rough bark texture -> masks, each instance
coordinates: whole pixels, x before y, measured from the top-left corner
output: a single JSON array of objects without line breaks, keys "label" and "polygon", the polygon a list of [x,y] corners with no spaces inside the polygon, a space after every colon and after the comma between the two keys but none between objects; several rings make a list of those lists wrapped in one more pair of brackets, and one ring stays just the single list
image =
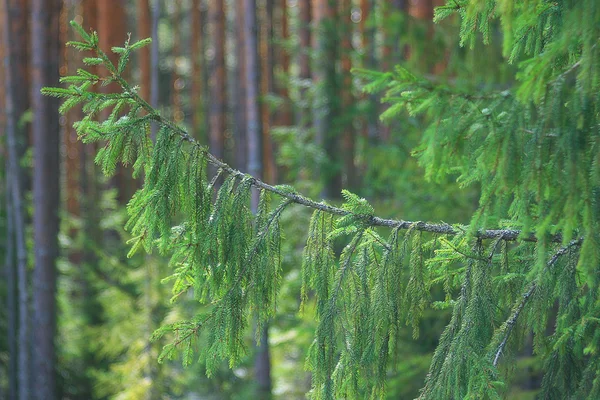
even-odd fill
[{"label": "rough bark texture", "polygon": [[210,98],[209,123],[210,127],[209,138],[209,147],[214,155],[218,158],[223,160],[224,152],[224,144],[226,124],[226,93],[225,70],[225,25],[224,0],[209,0],[209,17],[210,37],[214,51],[214,58],[210,70],[209,84],[210,86]]},{"label": "rough bark texture", "polygon": [[55,365],[55,352],[54,341],[56,325],[56,259],[58,255],[58,243],[57,239],[59,227],[58,211],[59,207],[59,141],[58,100],[40,94],[41,87],[58,85],[59,51],[59,19],[61,7],[61,0],[33,0],[31,18],[32,79],[31,92],[32,107],[34,116],[32,126],[34,145],[34,174],[33,183],[35,263],[33,278],[34,329],[33,334],[34,374],[35,378],[34,387],[35,399],[47,400],[56,398]]}]

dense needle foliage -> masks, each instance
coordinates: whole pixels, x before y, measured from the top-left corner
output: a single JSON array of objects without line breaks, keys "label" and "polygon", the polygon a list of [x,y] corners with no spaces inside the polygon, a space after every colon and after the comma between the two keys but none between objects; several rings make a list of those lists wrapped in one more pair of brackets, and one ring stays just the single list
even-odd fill
[{"label": "dense needle foliage", "polygon": [[[281,217],[293,202],[314,209],[304,253],[301,296],[305,303],[314,297],[318,324],[305,366],[312,372],[312,399],[382,397],[400,326],[407,325],[419,336],[419,322],[426,308],[450,308],[453,315],[440,340],[420,397],[424,399],[503,398],[510,385],[510,358],[533,332],[535,353],[544,361],[543,398],[600,398],[598,263],[598,217],[600,105],[600,5],[594,0],[570,1],[528,1],[458,0],[436,10],[436,20],[460,14],[462,44],[473,45],[481,37],[486,44],[499,23],[507,62],[517,64],[517,85],[502,88],[472,87],[466,81],[444,86],[399,67],[390,73],[359,72],[372,80],[367,90],[384,92],[390,107],[381,118],[400,118],[405,110],[430,122],[415,153],[431,179],[455,175],[463,185],[480,184],[480,207],[468,226],[381,219],[364,199],[345,191],[341,208],[308,199],[287,186],[272,186],[235,170],[214,157],[181,128],[167,120],[145,102],[121,75],[132,51],[150,42],[146,40],[111,49],[121,57],[115,66],[98,46],[98,37],[73,24],[83,39],[70,45],[95,54],[84,63],[104,66],[110,74],[105,79],[80,69],[76,76],[62,78],[69,88],[46,88],[45,94],[65,98],[61,113],[81,103],[87,116],[75,126],[84,142],[104,141],[105,145],[96,160],[106,174],[113,174],[117,163],[133,164],[135,173],[145,175],[144,186],[129,203],[132,254],[142,247],[149,252],[155,248],[171,257],[173,300],[189,292],[206,307],[195,318],[161,327],[153,338],[170,337],[159,359],[181,356],[186,366],[199,357],[211,374],[223,358],[233,367],[245,350],[242,335],[251,323],[263,324],[276,313],[281,274]],[[92,85],[118,83],[120,92],[107,94],[91,91]],[[96,121],[94,117],[103,109],[113,109],[107,121]],[[443,301],[435,301],[430,294],[435,287],[446,293]],[[151,123],[160,126],[155,144],[149,139]],[[249,205],[256,190],[261,198],[255,214]],[[219,170],[209,177],[207,163]]]}]

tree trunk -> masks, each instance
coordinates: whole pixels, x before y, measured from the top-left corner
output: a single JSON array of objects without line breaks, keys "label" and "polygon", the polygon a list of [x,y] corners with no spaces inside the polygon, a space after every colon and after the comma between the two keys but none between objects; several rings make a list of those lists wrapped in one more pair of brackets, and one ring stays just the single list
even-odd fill
[{"label": "tree trunk", "polygon": [[[260,65],[259,58],[257,17],[255,0],[244,0],[244,15],[246,78],[246,109],[248,162],[247,171],[253,176],[262,177],[262,169],[261,144],[262,140],[261,131],[261,116],[259,99],[260,91]],[[268,343],[266,342],[257,349],[255,361],[255,378],[257,382],[257,398],[264,399],[270,398],[271,392],[270,361]],[[254,191],[252,197],[252,210],[256,210],[258,203],[258,191]],[[265,341],[268,336],[268,327],[266,323],[261,334],[261,342]]]},{"label": "tree trunk", "polygon": [[[360,0],[361,19],[359,25],[363,54],[363,64],[364,68],[371,69],[375,68],[376,64],[375,49],[375,30],[372,25],[371,16],[373,9],[373,0]],[[371,94],[366,96],[368,104],[363,132],[363,137],[368,138],[372,142],[378,141],[378,99],[376,94]]]},{"label": "tree trunk", "polygon": [[171,78],[171,104],[173,108],[173,120],[178,124],[184,121],[184,115],[181,97],[181,90],[184,86],[183,77],[179,75],[177,63],[177,60],[181,53],[181,41],[182,37],[181,32],[181,27],[182,9],[181,0],[175,0],[174,3],[175,9],[172,18],[171,24],[173,31],[173,45],[171,53],[171,56],[174,60]]},{"label": "tree trunk", "polygon": [[262,149],[263,159],[262,168],[263,178],[272,183],[276,182],[275,169],[275,165],[273,155],[273,147],[270,135],[270,131],[272,123],[272,114],[268,104],[264,103],[264,99],[274,92],[274,84],[273,67],[274,61],[273,38],[273,0],[264,0],[264,7],[259,7],[261,17],[259,27],[259,49],[261,69],[260,78],[261,95],[259,100],[264,104],[261,107],[262,137]]},{"label": "tree trunk", "polygon": [[244,20],[245,16],[243,10],[239,8],[234,8],[235,16],[235,35],[236,61],[234,73],[235,78],[233,81],[234,105],[234,114],[235,128],[234,135],[236,167],[243,171],[247,171],[247,157],[248,153],[247,144],[247,130],[246,119],[247,115],[246,104],[246,94],[247,86],[245,53],[246,49]]},{"label": "tree trunk", "polygon": [[357,171],[354,160],[355,150],[355,134],[353,124],[353,117],[354,113],[351,110],[354,106],[352,78],[351,72],[352,64],[351,57],[352,49],[351,36],[352,38],[351,0],[342,0],[339,2],[340,10],[341,58],[341,64],[342,84],[341,88],[342,108],[344,115],[344,119],[342,122],[342,152],[345,180],[345,186],[352,190],[358,188],[357,175]]},{"label": "tree trunk", "polygon": [[[288,126],[292,125],[292,118],[290,106],[289,91],[288,89],[290,73],[290,58],[289,51],[284,46],[280,46],[280,62],[282,71],[285,77],[285,81],[279,84],[279,96],[283,99],[284,103],[282,110],[280,110],[279,125],[284,126]],[[288,0],[282,0],[281,5],[281,40],[287,42],[290,36],[289,27]]]},{"label": "tree trunk", "polygon": [[[159,90],[159,46],[158,27],[160,16],[160,4],[159,0],[152,0],[152,29],[151,60],[151,82],[150,105],[155,108],[158,108],[160,95]],[[154,142],[156,138],[157,128],[156,124],[153,124],[151,134],[152,139]]]},{"label": "tree trunk", "polygon": [[[12,185],[13,173],[11,173],[10,158],[5,157],[5,187],[6,205],[5,209],[6,221],[5,262],[4,276],[6,284],[7,332],[7,348],[8,352],[7,373],[8,377],[7,394],[9,400],[17,400],[18,392],[18,348],[17,337],[18,333],[17,284],[17,274],[15,254],[15,244],[14,211],[12,205]],[[6,85],[7,70],[4,66],[8,66],[9,49],[4,40],[0,44],[0,94],[0,109],[6,111],[0,114],[0,128],[3,132],[7,132],[6,97],[8,93]],[[8,27],[7,10],[6,5],[3,0],[0,4],[0,22],[3,26]],[[1,151],[8,156],[8,149],[4,146]],[[2,35],[5,36],[5,28],[2,28]]]},{"label": "tree trunk", "polygon": [[[81,164],[80,158],[84,150],[83,145],[78,138],[76,130],[73,127],[73,122],[82,120],[83,116],[81,108],[77,107],[70,110],[65,116],[63,134],[63,147],[66,153],[64,160],[66,187],[66,209],[69,221],[79,218],[81,209],[81,190],[80,186]],[[63,55],[61,70],[61,74],[65,75],[67,71],[72,73],[83,66],[77,50],[63,45],[70,40],[78,40],[70,28],[68,22],[67,7],[65,7],[61,16],[60,25],[61,44]],[[69,262],[74,265],[79,265],[82,260],[82,253],[81,249],[70,249],[68,256]],[[68,236],[72,240],[76,240],[79,231],[74,224],[69,224]],[[77,15],[79,10],[76,10]]]},{"label": "tree trunk", "polygon": [[34,118],[32,124],[34,143],[34,176],[33,181],[35,264],[33,277],[34,331],[34,385],[35,397],[40,400],[56,398],[55,365],[55,353],[54,340],[56,324],[56,259],[58,255],[58,243],[57,239],[59,227],[58,211],[59,207],[59,141],[58,100],[53,98],[41,95],[40,90],[45,86],[58,86],[59,45],[59,19],[62,1],[58,0],[33,0],[31,25],[32,75],[31,95]]},{"label": "tree trunk", "polygon": [[4,19],[2,25],[3,46],[6,51],[4,55],[4,69],[6,120],[6,135],[8,159],[8,172],[7,189],[11,196],[12,224],[16,254],[16,276],[18,291],[18,356],[17,362],[18,398],[26,400],[30,399],[31,382],[30,377],[31,372],[30,349],[30,317],[28,291],[27,254],[25,238],[25,217],[23,201],[24,187],[23,182],[25,174],[20,164],[23,145],[19,143],[18,138],[25,139],[27,135],[25,129],[19,129],[19,120],[28,108],[27,96],[22,89],[24,84],[27,90],[27,44],[22,42],[29,37],[27,30],[27,11],[25,2],[18,0],[4,0]]},{"label": "tree trunk", "polygon": [[[14,246],[14,221],[11,195],[12,191],[9,184],[11,175],[9,163],[7,161],[6,166],[7,186],[5,187],[6,193],[6,226],[5,259],[5,273],[7,296],[6,306],[7,310],[7,346],[9,355],[8,364],[8,400],[17,400],[17,395],[18,347],[17,343],[18,323],[17,296],[17,272],[15,267]],[[3,16],[2,21],[6,21]]]},{"label": "tree trunk", "polygon": [[204,8],[200,0],[193,0],[192,5],[192,29],[191,48],[192,70],[191,106],[192,118],[192,135],[198,139],[204,140],[201,136],[203,122],[206,115],[204,108],[204,84],[205,80],[204,76],[205,66],[205,36],[203,28],[203,19]]},{"label": "tree trunk", "polygon": [[[147,101],[150,101],[151,83],[151,73],[150,48],[147,46],[137,51],[139,55],[140,83],[140,96]],[[152,36],[152,22],[149,4],[149,0],[137,0],[137,6],[138,28],[137,30],[138,40],[144,39]]]},{"label": "tree trunk", "polygon": [[324,179],[324,187],[323,196],[327,198],[340,197],[342,182],[338,132],[334,131],[334,120],[339,117],[339,107],[336,65],[338,53],[337,49],[336,12],[334,2],[329,0],[315,0],[313,11],[314,25],[317,29],[316,34],[313,38],[313,44],[316,54],[313,75],[314,84],[317,85],[317,98],[313,107],[314,115],[315,137],[317,144],[323,147],[328,159],[326,167],[322,169],[321,175]]},{"label": "tree trunk", "polygon": [[[408,0],[395,0],[391,2],[381,1],[380,5],[383,9],[383,23],[380,28],[383,39],[383,43],[381,64],[384,72],[391,71],[394,65],[402,61],[406,52],[403,44],[399,43],[398,37],[402,37],[401,33],[407,32],[406,26],[394,27],[392,29],[391,23],[397,24],[397,17],[392,20],[388,20],[389,17],[401,13],[405,18],[408,13]],[[389,124],[384,124],[380,129],[382,142],[388,143],[390,139],[391,128]],[[386,104],[380,104],[380,113],[383,113],[389,106]],[[402,19],[403,22],[408,20]]]},{"label": "tree trunk", "polygon": [[[312,74],[311,70],[310,51],[312,42],[310,24],[311,26],[312,16],[311,1],[299,1],[299,27],[298,31],[300,50],[298,58],[299,70],[299,77],[303,82],[311,79]],[[311,118],[310,106],[301,110],[299,117],[302,126],[307,127]],[[306,90],[303,86],[300,90],[302,99],[306,100]]]},{"label": "tree trunk", "polygon": [[209,147],[213,155],[222,160],[224,156],[224,143],[226,124],[226,96],[225,67],[225,23],[224,0],[209,0],[209,19],[210,35],[214,50],[214,59],[210,71],[209,83],[210,87],[210,118]]}]

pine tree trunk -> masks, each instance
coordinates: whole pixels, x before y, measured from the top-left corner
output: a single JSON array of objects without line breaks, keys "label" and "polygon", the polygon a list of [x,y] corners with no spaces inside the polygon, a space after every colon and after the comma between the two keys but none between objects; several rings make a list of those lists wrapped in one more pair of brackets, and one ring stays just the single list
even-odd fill
[{"label": "pine tree trunk", "polygon": [[26,400],[30,399],[31,391],[30,324],[30,313],[29,309],[27,259],[25,236],[25,217],[23,200],[24,192],[24,179],[25,175],[20,163],[27,131],[19,128],[18,121],[28,108],[27,93],[23,91],[23,84],[27,91],[28,76],[27,56],[26,51],[28,44],[24,41],[29,37],[27,28],[28,24],[26,2],[21,0],[4,0],[4,19],[2,25],[3,46],[6,52],[4,56],[4,69],[6,120],[6,136],[8,159],[7,173],[10,178],[7,182],[7,189],[11,196],[12,224],[16,254],[16,279],[18,294],[18,349],[17,362],[18,398]]},{"label": "pine tree trunk", "polygon": [[259,100],[260,92],[260,64],[258,58],[258,32],[255,0],[244,0],[245,57],[246,65],[246,103],[247,145],[248,151],[247,159],[248,163],[247,168],[248,173],[254,176],[261,176],[262,172],[261,157],[261,117]]},{"label": "pine tree trunk", "polygon": [[324,149],[328,159],[328,165],[322,169],[321,174],[324,179],[324,189],[323,196],[327,198],[334,198],[340,196],[342,186],[341,165],[338,132],[334,131],[334,121],[339,115],[339,108],[337,76],[336,66],[338,54],[337,48],[336,11],[335,2],[328,0],[315,0],[313,11],[314,25],[317,30],[313,38],[313,44],[316,54],[313,75],[314,84],[318,86],[316,103],[313,105],[315,134],[316,143]]},{"label": "pine tree trunk", "polygon": [[234,73],[235,78],[233,81],[234,105],[234,116],[235,126],[234,135],[236,167],[245,172],[247,168],[247,130],[246,119],[247,115],[246,106],[246,98],[247,82],[246,77],[245,44],[246,46],[245,38],[246,34],[244,24],[245,17],[243,8],[235,8],[232,10],[235,14],[235,37],[236,61]]},{"label": "pine tree trunk", "polygon": [[[261,92],[261,99],[265,99],[274,92],[274,80],[273,69],[274,59],[273,36],[273,0],[264,0],[264,7],[259,7],[260,12],[259,37],[259,50],[261,66],[260,82]],[[270,182],[276,182],[274,157],[273,156],[273,147],[270,135],[270,131],[273,121],[271,111],[266,103],[261,108],[262,136],[262,148],[263,160],[262,164],[263,178]]]},{"label": "pine tree trunk", "polygon": [[[151,72],[150,49],[147,45],[138,51],[139,57],[139,65],[141,78],[140,87],[140,96],[147,101],[150,101],[151,81]],[[149,0],[137,0],[137,15],[138,19],[137,40],[151,37],[152,33],[152,22],[149,4]]]},{"label": "pine tree trunk", "polygon": [[210,37],[214,50],[214,59],[210,71],[209,83],[210,87],[210,98],[209,123],[210,127],[209,138],[209,147],[213,155],[222,160],[224,156],[224,143],[226,124],[226,98],[225,65],[225,23],[224,0],[209,0],[209,17]]},{"label": "pine tree trunk", "polygon": [[[8,355],[7,370],[8,383],[6,392],[8,400],[17,400],[18,392],[18,345],[17,341],[18,329],[18,322],[17,275],[15,253],[14,211],[12,205],[11,176],[10,159],[5,157],[5,191],[6,239],[4,244],[5,252],[5,261],[4,276],[6,284],[6,329],[6,335]],[[0,110],[6,110],[6,95],[8,95],[6,84],[6,75],[7,71],[4,67],[8,64],[9,49],[3,40],[0,45]],[[0,4],[0,23],[8,28],[6,3],[3,0]],[[7,133],[7,120],[5,111],[0,116],[0,128],[3,132]],[[5,143],[1,150],[5,155],[9,154]],[[4,27],[1,34],[5,35]]]},{"label": "pine tree trunk", "polygon": [[177,59],[181,53],[181,41],[182,37],[181,32],[181,27],[182,9],[181,0],[174,0],[174,7],[175,9],[172,18],[171,24],[173,31],[173,45],[171,55],[174,61],[171,79],[171,104],[173,108],[173,120],[177,123],[181,123],[184,119],[184,115],[181,98],[181,90],[183,87],[183,77],[179,75],[177,64]]},{"label": "pine tree trunk", "polygon": [[[376,32],[372,24],[373,0],[360,0],[361,17],[359,27],[363,52],[363,68],[372,69],[376,67],[375,46],[374,41]],[[375,142],[379,139],[378,126],[378,100],[376,95],[372,94],[366,96],[368,103],[366,119],[363,131],[363,137],[368,138],[370,142]]]},{"label": "pine tree trunk", "polygon": [[[150,52],[151,50],[151,63],[150,72],[151,76],[150,101],[150,105],[155,108],[158,108],[160,96],[159,85],[159,46],[158,27],[160,16],[160,4],[159,0],[152,0],[151,4],[152,6],[151,12],[152,22],[152,42]],[[156,139],[157,128],[155,123],[153,124],[151,136],[154,142]]]},{"label": "pine tree trunk", "polygon": [[[246,110],[248,162],[247,169],[248,173],[261,178],[263,170],[261,152],[262,148],[261,121],[261,116],[259,99],[260,91],[260,63],[259,58],[256,0],[244,0],[244,17],[246,77]],[[268,326],[264,325],[261,335],[261,347],[257,349],[255,361],[255,378],[257,382],[257,398],[264,399],[270,398],[271,391],[270,360],[268,348],[268,342],[262,343],[268,336]],[[254,190],[252,198],[252,209],[256,210],[258,203],[258,192]]]},{"label": "pine tree trunk", "polygon": [[42,87],[58,85],[59,46],[59,19],[62,1],[58,0],[33,0],[31,25],[32,75],[31,95],[34,118],[32,124],[34,143],[34,175],[33,184],[35,263],[33,278],[34,331],[34,383],[35,399],[46,400],[56,398],[55,365],[55,352],[54,341],[56,325],[56,261],[59,252],[57,239],[59,227],[59,140],[58,101],[54,98],[43,96],[40,91]]},{"label": "pine tree trunk", "polygon": [[[396,0],[389,2],[382,0],[379,5],[384,9],[382,10],[384,23],[380,28],[383,39],[382,57],[381,64],[384,72],[391,71],[395,65],[402,61],[405,51],[402,45],[399,45],[399,32],[405,32],[406,28],[402,27],[390,33],[390,25],[385,23],[386,17],[395,13],[401,13],[407,15],[408,11],[408,0]],[[390,137],[391,127],[387,124],[382,124],[380,128],[382,142],[389,143]],[[380,113],[382,113],[388,108],[387,104],[380,105]]]},{"label": "pine tree trunk", "polygon": [[[312,12],[311,1],[299,1],[299,27],[298,31],[300,50],[298,58],[299,70],[299,78],[303,81],[309,80],[312,75],[311,69],[310,52],[312,40],[311,37],[311,30]],[[299,117],[302,126],[307,127],[311,118],[311,113],[309,107],[301,110]],[[301,91],[301,96],[303,100],[306,99],[306,90],[304,87],[300,89]]]},{"label": "pine tree trunk", "polygon": [[[73,123],[82,119],[83,115],[81,108],[77,107],[70,110],[65,116],[63,135],[63,145],[66,152],[66,157],[64,157],[64,163],[66,183],[66,209],[69,220],[80,218],[81,203],[80,205],[81,195],[80,185],[81,165],[80,157],[84,150],[82,142],[78,138],[77,133],[73,126]],[[68,40],[77,40],[69,26],[66,7],[64,7],[60,22],[61,48],[63,55],[61,70],[72,72],[83,66],[77,50],[63,46]],[[81,249],[70,249],[68,256],[69,261],[74,265],[79,265],[82,260],[82,253]],[[71,240],[75,240],[79,231],[74,225],[70,225],[68,234]]]},{"label": "pine tree trunk", "polygon": [[[7,178],[6,195],[6,231],[5,254],[5,273],[7,297],[6,301],[7,315],[7,333],[8,363],[8,400],[17,400],[17,395],[18,347],[17,343],[18,323],[17,296],[17,289],[16,285],[17,279],[17,273],[15,268],[14,245],[14,221],[11,196],[11,190],[8,184],[10,182]],[[10,167],[8,161],[6,164],[6,176],[10,177]],[[3,15],[1,21],[5,20]]]},{"label": "pine tree trunk", "polygon": [[203,16],[204,10],[201,0],[193,0],[192,5],[192,28],[191,49],[192,71],[191,105],[192,119],[192,130],[193,134],[197,139],[201,138],[203,119],[206,115],[204,109],[204,84],[205,80],[204,76],[205,66],[205,36],[203,28]]},{"label": "pine tree trunk", "polygon": [[345,186],[352,190],[358,188],[357,175],[357,171],[354,160],[355,150],[355,134],[351,115],[354,104],[352,78],[351,72],[352,64],[351,57],[352,49],[351,36],[352,38],[351,0],[341,0],[339,4],[340,6],[340,23],[341,27],[340,32],[342,36],[341,41],[341,63],[342,85],[341,89],[342,107],[342,112],[345,113],[342,130],[342,141],[344,173],[346,180]]},{"label": "pine tree trunk", "polygon": [[[290,55],[288,50],[284,46],[280,46],[279,55],[281,67],[282,71],[286,78],[286,80],[279,84],[279,96],[283,99],[284,103],[282,110],[279,113],[279,125],[284,126],[288,126],[292,125],[292,119],[289,95],[288,84],[290,73]],[[289,24],[289,19],[288,0],[281,0],[281,41],[286,42],[290,39]]]}]

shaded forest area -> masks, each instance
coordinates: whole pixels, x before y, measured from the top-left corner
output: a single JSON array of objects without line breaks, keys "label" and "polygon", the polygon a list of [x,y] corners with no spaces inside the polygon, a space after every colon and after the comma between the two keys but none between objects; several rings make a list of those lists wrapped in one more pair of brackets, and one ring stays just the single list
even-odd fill
[{"label": "shaded forest area", "polygon": [[[538,2],[534,5],[510,6],[511,1],[375,0],[1,0],[0,5],[0,100],[1,166],[0,254],[4,261],[0,286],[0,399],[262,399],[343,398],[461,398],[479,393],[484,398],[529,399],[598,391],[593,317],[597,310],[596,255],[597,197],[596,146],[598,106],[598,60],[599,6]],[[276,310],[263,312],[256,303],[232,302],[232,315],[239,306],[244,329],[225,324],[222,337],[193,335],[181,335],[178,323],[209,315],[230,292],[217,283],[201,292],[185,270],[192,242],[176,242],[187,233],[184,208],[150,208],[143,196],[148,185],[172,184],[155,177],[158,159],[169,169],[169,156],[160,157],[161,147],[177,134],[210,153],[202,184],[216,200],[209,222],[221,218],[218,207],[239,212],[220,187],[248,200],[239,213],[228,216],[227,236],[207,236],[206,253],[222,252],[214,265],[238,263],[222,285],[240,283],[248,294],[256,287],[269,294],[255,295]],[[237,257],[236,247],[250,246],[234,230],[236,220],[260,237],[275,223],[278,235],[264,248],[264,265],[276,260],[275,289],[255,276],[245,281],[243,263],[253,264],[254,250]],[[151,138],[147,165],[140,166],[144,145],[128,154],[126,144],[114,145],[109,132],[125,132],[130,126],[111,96],[117,95],[134,105],[144,137]],[[148,240],[132,220],[146,211],[166,220]],[[322,287],[320,278],[333,263],[312,255],[313,250],[339,261],[340,267]],[[42,87],[57,87],[64,77],[83,86],[75,89],[42,93]],[[386,267],[397,251],[406,271],[395,277]],[[544,274],[565,254],[564,273],[549,279]],[[288,199],[278,208],[265,205],[268,191]],[[93,30],[108,59],[87,52],[95,48]],[[321,300],[332,300],[342,311],[328,312]],[[185,204],[185,181],[173,184]],[[581,35],[572,25],[587,12]],[[341,323],[324,326],[330,314],[340,315]],[[530,296],[533,304],[522,315],[523,325],[516,322]],[[168,350],[189,338],[189,349]],[[355,267],[347,283],[342,279],[348,265]],[[83,35],[70,27],[70,20],[84,27]],[[466,225],[430,224],[419,221],[445,221]],[[328,240],[326,246],[314,239],[317,231]],[[214,342],[230,346],[213,352]],[[192,165],[195,155],[184,155]]]}]

